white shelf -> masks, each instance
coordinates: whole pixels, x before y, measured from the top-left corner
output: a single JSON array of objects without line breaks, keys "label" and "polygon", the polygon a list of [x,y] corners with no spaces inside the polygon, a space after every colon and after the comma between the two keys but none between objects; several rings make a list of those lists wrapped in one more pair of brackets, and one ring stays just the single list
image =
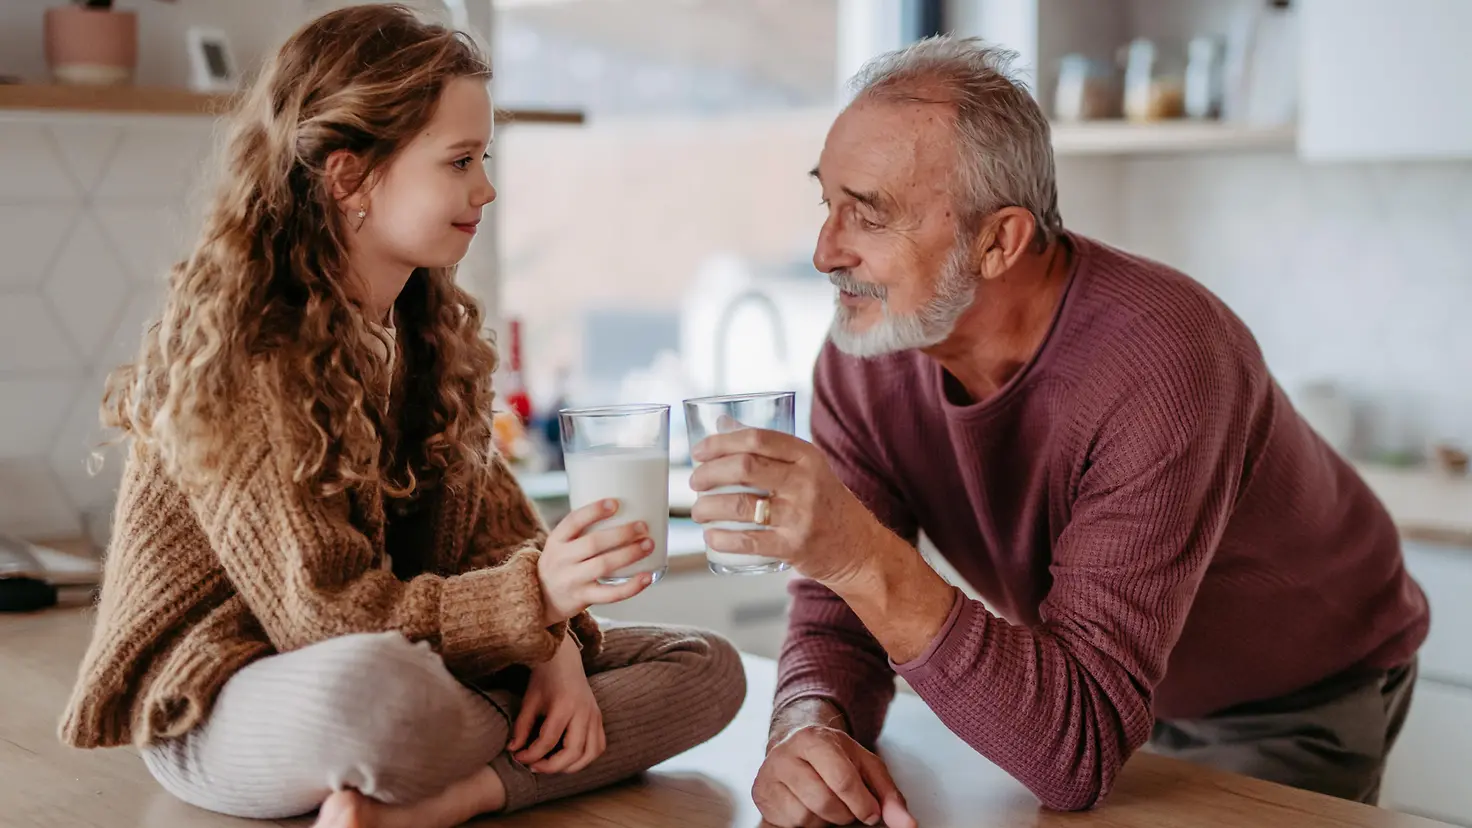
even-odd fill
[{"label": "white shelf", "polygon": [[1054,149],[1056,156],[1101,156],[1282,151],[1294,151],[1297,131],[1292,127],[1257,127],[1187,120],[1138,123],[1111,120],[1073,123],[1055,123],[1052,127]]}]

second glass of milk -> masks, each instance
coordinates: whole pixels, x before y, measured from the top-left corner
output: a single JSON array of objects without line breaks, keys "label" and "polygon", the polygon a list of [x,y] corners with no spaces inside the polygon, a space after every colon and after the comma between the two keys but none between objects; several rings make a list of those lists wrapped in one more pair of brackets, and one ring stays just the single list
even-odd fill
[{"label": "second glass of milk", "polygon": [[[791,434],[795,433],[795,394],[791,392],[743,394],[693,399],[684,402],[689,440],[692,448],[709,435],[750,427]],[[788,569],[788,564],[776,558],[722,552],[706,548],[708,568],[717,575],[742,575],[778,572]],[[744,531],[765,531],[768,527],[753,523],[716,521],[706,525],[710,528]],[[707,494],[749,493],[769,497],[769,492],[743,486],[727,486],[713,489]]]},{"label": "second glass of milk", "polygon": [[562,410],[559,414],[570,504],[574,510],[603,499],[618,500],[617,514],[592,526],[591,532],[643,520],[656,547],[650,555],[600,581],[605,584],[625,583],[641,573],[652,572],[656,582],[667,572],[669,511],[669,405],[636,405]]}]

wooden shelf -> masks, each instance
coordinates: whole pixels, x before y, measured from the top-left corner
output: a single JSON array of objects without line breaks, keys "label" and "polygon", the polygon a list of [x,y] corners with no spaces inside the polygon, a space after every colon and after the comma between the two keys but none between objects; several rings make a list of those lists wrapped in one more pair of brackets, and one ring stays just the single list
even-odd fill
[{"label": "wooden shelf", "polygon": [[183,88],[120,86],[109,87],[22,84],[18,85],[0,85],[0,110],[62,111],[84,113],[172,115],[214,115],[224,110],[230,99],[228,95],[196,93]]},{"label": "wooden shelf", "polygon": [[[64,112],[78,114],[213,116],[224,112],[229,106],[232,95],[200,93],[181,88],[128,86],[99,87],[58,85],[17,84],[0,86],[0,111]],[[555,124],[574,125],[584,123],[585,117],[582,112],[569,110],[497,110],[496,121],[503,124]]]},{"label": "wooden shelf", "polygon": [[1186,120],[1136,123],[1118,120],[1052,124],[1054,149],[1057,156],[1099,156],[1280,151],[1293,151],[1296,145],[1295,127],[1258,127]]}]

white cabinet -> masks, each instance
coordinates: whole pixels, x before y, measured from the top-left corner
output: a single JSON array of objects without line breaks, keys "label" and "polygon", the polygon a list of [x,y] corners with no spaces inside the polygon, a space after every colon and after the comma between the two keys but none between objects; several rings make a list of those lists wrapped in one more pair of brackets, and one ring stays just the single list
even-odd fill
[{"label": "white cabinet", "polygon": [[1431,632],[1420,653],[1419,676],[1406,725],[1390,758],[1382,791],[1381,806],[1472,826],[1472,723],[1472,610],[1472,550],[1408,542],[1405,549],[1407,566],[1427,595],[1432,615]]},{"label": "white cabinet", "polygon": [[[946,0],[946,20],[954,34],[978,36],[1018,51],[1021,73],[1050,113],[1060,58],[1073,51],[1106,61],[1133,37],[1146,37],[1175,50],[1194,35],[1217,34],[1246,44],[1257,30],[1256,58],[1298,55],[1297,61],[1271,60],[1254,68],[1249,59],[1241,79],[1248,98],[1285,94],[1285,107],[1297,98],[1297,152],[1308,161],[1359,161],[1472,157],[1472,112],[1467,87],[1472,81],[1472,50],[1466,49],[1466,33],[1472,30],[1472,2],[1462,0],[1292,0],[1293,25],[1262,41],[1264,17],[1254,18],[1268,0]],[[1159,129],[1149,140],[1138,140],[1125,132],[1086,132],[1081,147],[1085,154],[1276,151],[1285,148],[1285,126],[1211,124],[1203,131]],[[1063,126],[1056,151],[1062,156],[1080,151],[1080,143],[1067,134],[1076,128]],[[1099,135],[1120,140],[1099,145]]]},{"label": "white cabinet", "polygon": [[741,651],[776,659],[785,636],[789,599],[786,589],[792,573],[743,576],[716,576],[703,569],[697,572],[674,573],[627,602],[593,608],[594,615],[612,620],[695,626],[714,631],[728,638]]},{"label": "white cabinet", "polygon": [[[1427,544],[1407,543],[1405,549],[1407,567],[1427,595],[1432,615],[1431,631],[1420,653],[1420,672],[1423,677],[1472,688],[1472,550]],[[1468,766],[1468,776],[1472,780],[1472,766]]]},{"label": "white cabinet", "polygon": [[1422,679],[1417,685],[1408,717],[1389,764],[1382,788],[1381,806],[1393,809],[1472,826],[1472,713],[1472,689]]},{"label": "white cabinet", "polygon": [[1472,157],[1472,107],[1469,103],[1468,85],[1472,80],[1472,53],[1467,48],[1467,32],[1472,30],[1472,3],[1460,0],[1299,0],[1301,51],[1300,153],[1308,160],[1398,159]]}]

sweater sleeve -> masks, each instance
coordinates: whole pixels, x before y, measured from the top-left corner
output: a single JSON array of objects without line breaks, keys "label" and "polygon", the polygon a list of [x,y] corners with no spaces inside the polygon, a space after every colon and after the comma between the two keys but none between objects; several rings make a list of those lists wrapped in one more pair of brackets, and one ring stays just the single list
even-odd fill
[{"label": "sweater sleeve", "polygon": [[[501,456],[497,453],[493,460],[488,478],[483,488],[483,503],[466,555],[459,568],[463,573],[496,566],[524,551],[540,551],[546,543],[547,531],[539,513]],[[571,632],[582,653],[585,665],[589,664],[602,650],[602,630],[589,612],[583,611],[564,624],[555,625],[550,631],[560,640],[565,630]]]},{"label": "sweater sleeve", "polygon": [[[795,579],[788,588],[792,597],[788,633],[779,657],[775,710],[802,698],[821,697],[833,702],[845,715],[850,732],[860,743],[871,747],[877,739],[895,691],[893,671],[882,647],[848,606],[828,588],[808,579]],[[815,375],[812,426],[814,441],[840,479],[879,520],[894,532],[914,544],[918,531],[915,519],[894,487],[886,482],[869,440],[854,424],[866,420],[843,409],[855,403],[850,389],[844,387],[836,375],[837,355],[829,345],[821,357]]]},{"label": "sweater sleeve", "polygon": [[425,640],[441,654],[452,673],[463,676],[484,675],[514,663],[538,663],[552,657],[562,632],[543,625],[544,611],[537,571],[538,545],[535,541],[503,545],[496,565],[448,577],[424,573],[405,583],[377,565],[373,543],[348,520],[351,509],[346,493],[318,498],[297,485],[272,447],[277,444],[263,406],[257,405],[241,417],[234,453],[222,465],[222,480],[191,498],[193,508],[225,572],[278,651],[286,652],[346,634],[397,630],[413,641]]},{"label": "sweater sleeve", "polygon": [[1036,629],[1013,625],[989,613],[979,602],[960,598],[949,622],[921,657],[895,668],[949,727],[976,750],[1023,782],[1050,808],[1070,810],[1089,808],[1106,797],[1123,763],[1148,739],[1153,725],[1152,698],[1225,525],[1240,482],[1248,424],[1246,399],[1256,392],[1227,349],[1210,344],[1189,344],[1175,348],[1155,347],[1132,355],[1133,374],[1121,372],[1112,377],[1131,376],[1081,428],[1093,435],[1089,456],[1082,461],[1070,518],[1051,550],[1052,587],[1040,607],[1041,623]]}]

